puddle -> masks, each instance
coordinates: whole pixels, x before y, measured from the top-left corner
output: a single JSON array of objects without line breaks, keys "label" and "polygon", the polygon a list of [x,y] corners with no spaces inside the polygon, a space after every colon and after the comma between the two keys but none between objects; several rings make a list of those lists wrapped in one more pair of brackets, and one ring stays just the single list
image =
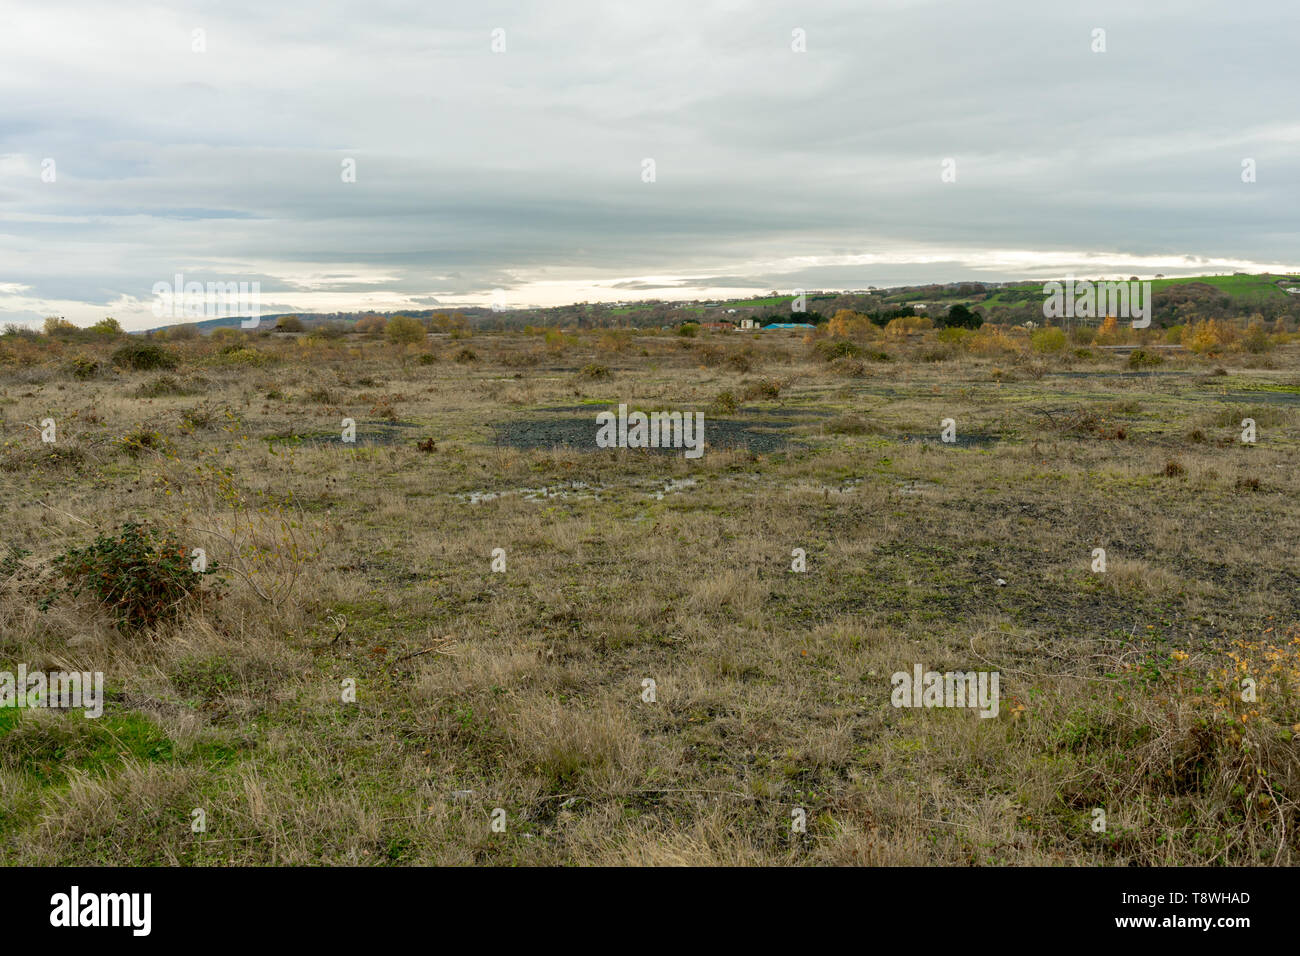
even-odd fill
[{"label": "puddle", "polygon": [[864,479],[860,478],[851,478],[838,485],[820,484],[797,484],[791,490],[802,492],[811,492],[817,494],[850,494],[855,492]]},{"label": "puddle", "polygon": [[901,480],[898,490],[900,494],[907,495],[921,495],[928,491],[941,487],[939,483],[926,479]]},{"label": "puddle", "polygon": [[599,499],[598,490],[605,490],[580,481],[572,481],[551,486],[535,487],[526,487],[511,489],[474,491],[455,494],[455,497],[473,504],[477,504],[509,496],[520,496],[527,500],[583,498],[590,499]]},{"label": "puddle", "polygon": [[666,495],[680,492],[697,485],[696,479],[690,478],[672,479],[659,491],[652,494],[652,497],[658,500],[663,500]]},{"label": "puddle", "polygon": [[[492,424],[495,445],[527,450],[538,449],[571,448],[580,451],[607,451],[596,446],[597,427],[594,409],[591,417],[523,420]],[[787,437],[775,432],[760,430],[758,426],[724,419],[711,418],[706,414],[704,420],[705,449],[744,448],[756,453],[766,453],[785,447],[788,443]],[[685,450],[680,448],[651,448],[634,450],[682,456]],[[788,429],[799,423],[791,421],[763,422],[765,428]]]},{"label": "puddle", "polygon": [[391,446],[411,443],[420,436],[403,429],[420,429],[420,424],[412,422],[365,421],[357,419],[355,427],[355,442],[343,442],[341,428],[337,430],[287,435],[280,434],[263,436],[263,440],[273,444],[294,445],[341,445],[345,447],[368,446]]},{"label": "puddle", "polygon": [[580,481],[571,481],[543,487],[525,487],[493,490],[487,489],[457,493],[453,497],[473,505],[508,497],[520,497],[525,500],[548,500],[552,499],[571,500],[601,500],[601,495],[610,493],[621,487],[630,490],[640,490],[653,500],[662,500],[669,495],[681,493],[697,486],[697,481],[694,477],[651,482],[634,481],[621,485],[603,484],[595,485]]}]

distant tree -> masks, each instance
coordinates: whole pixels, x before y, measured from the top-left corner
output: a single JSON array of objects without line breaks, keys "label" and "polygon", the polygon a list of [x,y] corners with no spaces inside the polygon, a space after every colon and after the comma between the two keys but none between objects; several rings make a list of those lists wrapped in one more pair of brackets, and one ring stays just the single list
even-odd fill
[{"label": "distant tree", "polygon": [[310,334],[312,338],[329,340],[333,340],[341,338],[345,335],[346,330],[343,325],[337,322],[328,322],[315,327]]},{"label": "distant tree", "polygon": [[353,331],[359,334],[377,334],[384,331],[386,323],[383,317],[378,315],[367,315],[358,320],[353,327]]},{"label": "distant tree", "polygon": [[166,330],[165,337],[166,341],[186,341],[193,340],[199,337],[199,330],[192,324],[185,324],[172,327]]},{"label": "distant tree", "polygon": [[74,333],[78,331],[78,327],[74,324],[61,317],[51,316],[44,319],[43,329],[45,334],[53,336],[58,335],[65,335],[69,333]]},{"label": "distant tree", "polygon": [[96,334],[104,336],[117,336],[125,333],[117,319],[111,317],[107,317],[89,327],[90,331]]},{"label": "distant tree", "polygon": [[305,329],[302,322],[296,315],[287,315],[279,318],[276,325],[277,330],[283,332],[301,332]]},{"label": "distant tree", "polygon": [[402,346],[415,343],[423,340],[425,336],[424,326],[416,319],[405,315],[395,315],[389,319],[384,329],[386,338],[395,345]]},{"label": "distant tree", "polygon": [[983,324],[983,319],[980,314],[972,310],[963,303],[957,303],[950,307],[946,315],[941,317],[939,323],[941,327],[951,327],[977,329]]}]

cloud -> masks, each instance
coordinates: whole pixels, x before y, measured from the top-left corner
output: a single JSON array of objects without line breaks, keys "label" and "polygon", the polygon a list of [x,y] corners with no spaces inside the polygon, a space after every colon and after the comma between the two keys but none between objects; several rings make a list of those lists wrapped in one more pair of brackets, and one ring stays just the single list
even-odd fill
[{"label": "cloud", "polygon": [[[528,7],[510,3],[348,4],[113,5],[9,0],[0,58],[0,310],[94,321],[118,307],[127,327],[148,327],[152,285],[180,273],[205,281],[254,281],[290,311],[485,304],[499,287],[518,303],[802,287],[847,287],[1104,270],[1126,274],[1300,263],[1294,201],[1300,181],[1300,126],[1278,110],[1279,97],[1300,79],[1290,42],[1300,9],[1283,0],[1244,5],[1210,0],[1107,0],[1078,7],[1023,0],[901,2],[818,0],[792,7],[700,0],[624,5],[568,0]],[[506,52],[491,52],[492,29],[504,29]],[[793,29],[806,31],[807,52],[790,49]],[[1106,29],[1106,53],[1091,51],[1095,28]],[[956,182],[940,180],[944,159],[955,160]],[[1254,184],[1240,178],[1245,158],[1258,165]],[[655,181],[642,181],[645,158],[655,160]],[[55,181],[42,180],[43,160],[54,159]]]}]

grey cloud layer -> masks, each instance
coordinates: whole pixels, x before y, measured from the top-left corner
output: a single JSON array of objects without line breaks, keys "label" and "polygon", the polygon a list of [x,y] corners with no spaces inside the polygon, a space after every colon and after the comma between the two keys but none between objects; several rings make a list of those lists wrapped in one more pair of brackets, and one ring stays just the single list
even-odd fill
[{"label": "grey cloud layer", "polygon": [[[1292,42],[1300,12],[1292,2],[1060,2],[697,3],[383,4],[60,5],[10,0],[0,37],[0,289],[27,285],[27,298],[106,305],[122,298],[147,299],[153,283],[173,276],[258,279],[277,302],[311,290],[400,293],[427,299],[518,287],[548,276],[603,278],[628,290],[675,286],[646,276],[725,276],[718,285],[874,285],[984,275],[970,250],[1070,250],[1300,262],[1296,223],[1300,121],[1286,108],[1298,76]],[[846,265],[833,258],[913,249],[936,249],[935,262]],[[1242,158],[1257,159],[1259,182],[1240,182]],[[957,183],[939,182],[942,158],[957,159]],[[1089,51],[1093,27],[1107,29],[1107,53]],[[339,181],[342,158],[357,160],[357,183]],[[790,52],[793,28],[807,30],[808,53]],[[40,182],[42,158],[57,160],[57,183]],[[505,29],[507,53],[490,53],[490,30]],[[640,181],[642,158],[656,159],[657,182]],[[191,53],[192,29],[206,30],[207,52]]]}]

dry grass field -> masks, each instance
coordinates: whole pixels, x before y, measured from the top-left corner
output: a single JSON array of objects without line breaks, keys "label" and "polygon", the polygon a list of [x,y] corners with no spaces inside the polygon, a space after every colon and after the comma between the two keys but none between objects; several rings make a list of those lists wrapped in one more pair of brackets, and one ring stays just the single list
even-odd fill
[{"label": "dry grass field", "polygon": [[[381,338],[230,334],[158,344],[169,367],[134,369],[121,338],[99,342],[0,336],[0,669],[103,671],[108,693],[102,718],[48,709],[0,709],[0,862],[23,864],[240,864],[1289,865],[1300,852],[1300,476],[1300,339],[1280,333],[1263,350],[1169,351],[1158,365],[1079,343],[1034,349],[1025,331],[983,331],[969,339],[928,331],[832,340],[823,333],[480,333],[398,347]],[[111,558],[134,522],[183,562],[198,548],[214,566],[142,623],[128,620],[56,558],[97,542]],[[704,412],[706,453],[595,448],[596,413],[618,406]],[[1000,710],[891,707],[891,674],[922,670],[999,672]]]}]

